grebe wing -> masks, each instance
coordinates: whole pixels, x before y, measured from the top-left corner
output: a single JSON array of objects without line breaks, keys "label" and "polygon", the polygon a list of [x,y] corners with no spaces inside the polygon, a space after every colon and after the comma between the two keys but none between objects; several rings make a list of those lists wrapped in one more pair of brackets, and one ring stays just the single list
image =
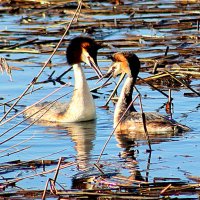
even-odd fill
[{"label": "grebe wing", "polygon": [[[145,112],[144,115],[145,113],[145,118],[147,122],[152,122],[173,123],[171,124],[175,123],[175,121],[170,119],[168,116],[163,115],[159,113],[153,112]],[[142,113],[138,112],[132,112],[127,116],[126,120],[131,120],[131,119],[135,121],[136,122],[142,122]]]},{"label": "grebe wing", "polygon": [[46,102],[41,103],[36,105],[35,107],[40,109],[45,108],[42,110],[48,110],[56,114],[60,114],[61,113],[66,112],[67,108],[69,107],[69,103],[60,102],[56,102],[54,103],[46,101]]},{"label": "grebe wing", "polygon": [[[191,130],[188,126],[181,124],[172,119],[169,118],[169,117],[156,112],[145,112],[145,117],[147,126],[149,129],[149,131],[158,131],[162,132],[174,130],[177,132],[183,132]],[[132,125],[137,128],[138,127],[142,124],[143,124],[142,115],[140,112],[131,112],[124,120],[122,123],[122,124],[126,123],[131,127]]]},{"label": "grebe wing", "polygon": [[32,119],[36,119],[41,116],[45,113],[48,112],[42,118],[42,120],[47,120],[45,119],[52,118],[54,116],[56,116],[65,112],[66,112],[67,107],[69,106],[68,103],[56,102],[53,105],[51,102],[47,102],[48,101],[38,104],[35,105],[26,110],[25,114],[24,112],[25,117],[31,117]]}]

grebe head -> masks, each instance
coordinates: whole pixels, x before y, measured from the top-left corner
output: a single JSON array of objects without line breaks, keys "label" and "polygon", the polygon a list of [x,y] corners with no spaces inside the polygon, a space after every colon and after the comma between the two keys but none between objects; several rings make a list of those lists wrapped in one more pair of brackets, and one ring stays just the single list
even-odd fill
[{"label": "grebe head", "polygon": [[119,53],[114,53],[111,58],[113,62],[110,67],[107,73],[107,75],[110,74],[112,74],[113,77],[115,77],[120,74],[122,73],[126,73],[129,77],[137,78],[138,72],[139,74],[140,66],[140,62],[138,57],[132,52],[117,52]]},{"label": "grebe head", "polygon": [[103,76],[98,66],[97,65],[97,52],[101,47],[100,45],[95,42],[92,38],[80,36],[78,37],[74,37],[76,38],[72,39],[67,48],[66,54],[67,52],[67,61],[69,65],[77,64],[83,62],[84,62],[93,68],[96,72],[99,77]]}]

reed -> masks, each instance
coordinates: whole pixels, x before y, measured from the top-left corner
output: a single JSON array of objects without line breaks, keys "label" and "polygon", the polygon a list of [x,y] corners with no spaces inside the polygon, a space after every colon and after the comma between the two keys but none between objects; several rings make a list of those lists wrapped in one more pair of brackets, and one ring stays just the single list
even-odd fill
[{"label": "reed", "polygon": [[[81,188],[76,190],[70,188],[66,189],[58,180],[58,176],[63,176],[64,182],[66,177],[62,174],[61,170],[77,165],[73,155],[67,154],[68,148],[38,157],[32,160],[12,160],[15,156],[20,155],[27,150],[31,151],[32,146],[27,143],[33,139],[34,135],[15,143],[16,137],[38,122],[37,120],[22,128],[20,127],[27,119],[14,123],[18,116],[23,114],[24,110],[20,111],[16,107],[25,95],[33,95],[42,88],[45,83],[64,84],[63,76],[68,72],[66,71],[58,77],[54,77],[54,72],[39,82],[39,78],[48,67],[53,69],[65,65],[65,48],[72,35],[86,34],[96,38],[98,42],[104,42],[104,48],[100,50],[98,56],[100,63],[109,62],[109,56],[117,50],[132,51],[140,57],[142,74],[137,81],[137,85],[146,86],[156,91],[169,102],[163,106],[169,107],[171,113],[172,103],[171,90],[181,91],[183,89],[192,92],[187,96],[194,98],[200,96],[198,89],[198,81],[200,76],[199,41],[199,20],[199,1],[191,0],[160,2],[155,5],[154,1],[147,1],[143,4],[135,2],[133,6],[125,1],[101,1],[41,0],[32,1],[28,0],[1,0],[0,7],[1,16],[6,15],[21,16],[14,22],[17,28],[12,29],[3,23],[0,29],[0,52],[1,56],[0,62],[1,80],[5,81],[2,77],[6,74],[11,80],[15,81],[15,73],[20,71],[23,76],[23,69],[30,65],[39,68],[38,74],[32,80],[21,95],[11,99],[7,99],[1,96],[0,106],[5,113],[0,120],[0,126],[8,125],[7,131],[2,128],[0,145],[5,144],[6,148],[0,149],[0,157],[7,157],[8,161],[0,165],[2,176],[0,184],[0,198],[22,198],[26,199],[33,198],[43,199],[52,198],[67,199],[72,198],[105,199],[152,199],[173,198],[176,194],[189,196],[198,193],[200,186],[198,176],[187,176],[188,182],[183,181],[178,178],[156,177],[149,181],[150,166],[152,162],[151,157],[151,141],[145,126],[145,116],[140,102],[140,104],[146,140],[149,146],[147,168],[141,172],[146,172],[145,180],[130,179],[130,177],[117,174],[110,176],[101,166],[117,168],[128,170],[140,161],[132,160],[129,166],[125,165],[130,161],[126,160],[124,165],[115,161],[102,161],[103,154],[109,142],[115,131],[116,126],[108,137],[100,153],[92,160],[99,173],[93,177],[92,189]],[[48,175],[45,179],[44,188],[31,190],[25,188],[19,189],[17,183],[24,180],[30,183],[36,179]],[[113,97],[120,83],[118,83],[115,89],[111,89],[111,83],[107,83],[108,91],[112,90],[103,108],[109,109],[108,104]],[[30,173],[16,178],[13,174],[23,170]],[[91,90],[101,97],[105,94],[98,93],[102,88],[98,86]],[[31,106],[44,100],[58,91],[64,86],[57,89]],[[63,62],[57,64],[53,59],[56,54]],[[37,60],[40,55],[49,57],[43,62]],[[59,157],[60,153],[66,154],[67,158]],[[37,84],[42,84],[40,88],[32,88]],[[199,107],[198,107],[188,112],[197,112]],[[7,94],[11,97],[11,92],[8,87]],[[15,191],[11,192],[10,187],[15,187]],[[15,132],[11,136],[7,136],[11,131]],[[142,96],[138,94],[133,100]],[[8,145],[12,139],[14,144]],[[20,58],[16,58],[16,54],[20,55]],[[58,159],[51,159],[52,155]],[[179,95],[187,95],[188,93],[181,94]],[[105,66],[103,70],[109,68]],[[13,109],[16,113],[12,114]]]}]

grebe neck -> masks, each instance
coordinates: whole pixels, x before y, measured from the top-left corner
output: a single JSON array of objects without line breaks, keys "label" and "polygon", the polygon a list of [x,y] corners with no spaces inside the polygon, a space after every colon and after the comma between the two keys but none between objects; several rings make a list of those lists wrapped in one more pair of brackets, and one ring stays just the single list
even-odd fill
[{"label": "grebe neck", "polygon": [[[133,87],[134,87],[136,80],[135,78],[131,77],[127,77],[123,86],[117,103],[116,106],[114,114],[114,125],[116,125],[123,114],[131,102],[132,100]],[[130,112],[136,112],[136,110],[133,105],[132,105],[128,111],[127,114],[128,116]]]},{"label": "grebe neck", "polygon": [[72,122],[77,121],[86,121],[91,120],[96,118],[96,107],[91,93],[84,74],[81,64],[73,64],[74,76],[75,82],[74,87],[74,91],[71,99],[69,103],[69,107],[68,107],[66,112],[63,117],[66,118],[71,118],[67,120],[70,122],[71,120]]},{"label": "grebe neck", "polygon": [[[93,105],[94,103],[94,101],[87,82],[85,75],[81,66],[81,64],[75,64],[73,65],[74,75],[75,82],[74,85],[74,90],[73,95],[70,104],[71,105],[73,101],[75,106],[78,110],[81,107],[85,106],[85,102],[86,100]],[[76,102],[79,101],[79,103]]]},{"label": "grebe neck", "polygon": [[85,75],[81,66],[81,64],[73,64],[74,76],[75,81],[74,86],[74,92],[75,94],[76,90],[83,92],[84,92],[84,89],[86,89],[85,93],[86,92],[90,91],[89,90],[89,88],[86,80]]}]

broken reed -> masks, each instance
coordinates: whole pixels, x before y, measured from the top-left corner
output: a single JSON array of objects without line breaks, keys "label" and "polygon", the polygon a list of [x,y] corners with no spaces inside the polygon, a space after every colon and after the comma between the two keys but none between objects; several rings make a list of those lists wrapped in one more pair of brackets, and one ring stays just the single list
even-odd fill
[{"label": "broken reed", "polygon": [[[154,76],[141,79],[150,85],[153,89],[158,89],[165,97],[169,96],[161,90],[159,86],[149,83],[148,80],[157,80],[163,77],[170,76],[174,79],[178,76],[189,75],[193,78],[199,78],[199,67],[200,63],[198,58],[199,54],[198,41],[200,39],[199,32],[199,17],[196,11],[199,11],[199,5],[188,6],[187,12],[183,12],[183,8],[174,3],[169,3],[168,6],[173,5],[173,9],[155,7],[153,3],[148,2],[145,8],[134,5],[134,9],[130,10],[130,6],[125,4],[124,5],[114,6],[100,5],[94,11],[93,4],[86,3],[80,12],[78,12],[79,18],[76,24],[71,26],[75,34],[79,34],[83,32],[91,34],[101,34],[106,37],[106,33],[105,29],[115,30],[119,31],[125,29],[138,31],[137,35],[130,32],[125,33],[123,39],[105,40],[103,41],[118,48],[124,48],[128,50],[133,50],[138,54],[146,55],[146,57],[140,59],[142,63],[142,71],[151,73],[154,66],[156,74]],[[64,32],[61,25],[71,22],[63,17],[63,21],[55,21],[51,23],[47,20],[44,25],[37,21],[42,15],[40,14],[59,15],[63,12],[66,17],[66,9],[69,16],[72,16],[73,9],[68,1],[46,1],[48,4],[42,4],[40,0],[31,2],[32,9],[30,9],[30,1],[24,1],[20,0],[15,4],[10,4],[10,6],[4,8],[4,12],[14,12],[17,7],[20,13],[25,7],[24,12],[28,6],[29,10],[26,18],[17,23],[22,24],[26,27],[19,30],[0,30],[0,36],[6,41],[10,41],[10,44],[1,44],[1,48],[0,52],[5,53],[23,53],[29,55],[50,54],[51,51],[45,49],[45,44],[52,48],[60,41],[56,38]],[[177,191],[179,194],[186,192],[190,193],[199,188],[199,185],[186,184],[174,186],[170,181],[160,187],[153,183],[145,186],[141,185],[137,190],[142,192],[144,196],[136,196],[142,199],[148,195],[157,195],[160,193],[163,195],[174,195]],[[104,189],[100,188],[98,194],[95,190],[87,191],[82,190],[78,192],[71,191],[57,190],[57,195],[72,195],[83,196],[87,195],[91,197],[94,195],[113,197],[124,195],[124,193],[118,193],[113,189],[109,187],[109,194]],[[113,15],[113,19],[107,19],[97,20],[92,17],[96,15]],[[25,60],[18,60],[12,57],[9,62],[25,64]],[[103,56],[112,54],[112,51],[102,50],[98,55]],[[152,31],[152,33],[143,34],[139,31],[143,29],[147,29]],[[121,13],[127,13],[127,18],[114,17]],[[155,15],[151,18],[151,22],[148,21],[149,17],[144,15],[150,13]],[[44,39],[38,39],[37,37],[44,34],[48,37]],[[31,191],[23,190],[21,194],[28,195]],[[29,35],[36,38],[32,40],[24,39]],[[62,55],[62,45],[60,50],[56,51],[58,55]],[[124,187],[121,189],[135,189],[135,187]],[[131,197],[132,193],[126,193],[131,198],[135,198],[135,196]],[[70,39],[63,39],[63,42],[68,42]],[[36,190],[31,194],[38,195]],[[21,191],[14,193],[19,196]],[[49,37],[56,37],[52,40],[47,38]],[[32,56],[28,57],[27,61],[31,60]],[[195,94],[195,90],[188,87]],[[18,34],[17,38],[12,36]],[[40,196],[42,191],[38,191]],[[36,19],[32,20],[33,15]],[[184,85],[182,81],[180,85]],[[161,17],[165,20],[160,20]],[[20,42],[19,38],[23,39]]]}]

